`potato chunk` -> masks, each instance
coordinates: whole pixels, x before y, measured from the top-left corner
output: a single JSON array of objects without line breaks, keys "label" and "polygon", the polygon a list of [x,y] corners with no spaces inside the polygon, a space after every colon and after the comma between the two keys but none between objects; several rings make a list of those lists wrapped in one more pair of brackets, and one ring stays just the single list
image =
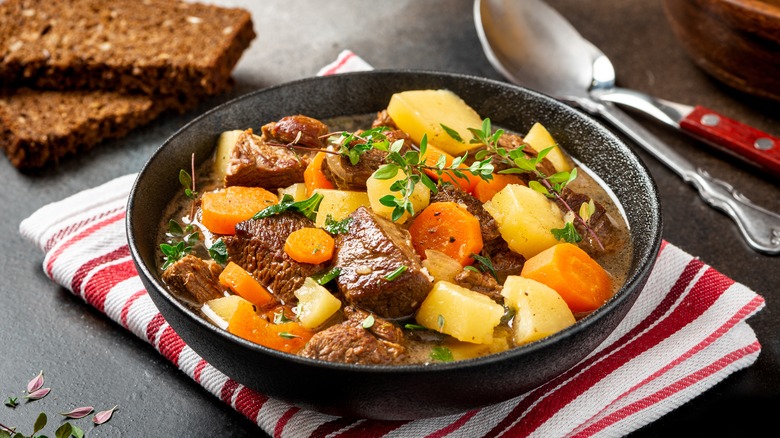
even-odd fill
[{"label": "potato chunk", "polygon": [[206,302],[201,309],[206,316],[213,322],[222,328],[227,330],[228,322],[235,312],[240,302],[246,302],[250,304],[249,301],[238,295],[230,295],[225,297],[213,299]]},{"label": "potato chunk", "polygon": [[306,200],[308,197],[306,191],[306,187],[304,183],[295,183],[287,187],[278,189],[278,196],[280,200],[283,199],[284,195],[288,195],[292,196],[295,202]]},{"label": "potato chunk", "polygon": [[[463,101],[459,96],[448,90],[429,90],[406,91],[394,94],[391,98],[387,108],[387,112],[399,128],[410,135],[414,142],[419,144],[424,134],[427,134],[428,142],[433,145],[453,156],[460,156],[465,152],[479,145],[468,143],[472,136],[468,128],[481,128],[482,120],[475,110]],[[457,131],[463,141],[458,141],[448,134],[441,125]]]},{"label": "potato chunk", "polygon": [[575,323],[575,318],[566,303],[556,291],[549,287],[536,281],[518,276],[508,276],[501,293],[505,298],[505,304],[515,312],[513,323],[514,335],[514,341],[516,345],[523,345],[551,335]]},{"label": "potato chunk", "polygon": [[365,192],[337,190],[333,189],[317,189],[313,192],[322,194],[323,198],[319,206],[315,224],[318,227],[323,227],[326,221],[327,215],[331,215],[333,220],[339,221],[344,219],[348,216],[360,206],[370,206],[369,197]]},{"label": "potato chunk", "polygon": [[330,293],[327,289],[308,276],[301,287],[294,292],[295,296],[299,300],[298,305],[298,317],[301,324],[304,328],[312,329],[320,326],[336,313],[341,308],[341,301]]},{"label": "potato chunk", "polygon": [[537,122],[531,128],[522,140],[527,143],[535,150],[539,152],[548,148],[552,148],[546,157],[553,165],[557,172],[570,171],[573,167],[568,157],[563,152],[551,135],[543,125]]},{"label": "potato chunk", "polygon": [[550,230],[564,227],[564,222],[560,209],[551,201],[543,195],[525,186],[514,184],[510,184],[500,191],[489,201],[484,204],[484,208],[496,220],[501,235],[512,250],[529,258],[558,243]]},{"label": "potato chunk", "polygon": [[499,324],[504,312],[503,307],[484,295],[448,282],[438,281],[421,305],[416,315],[417,322],[424,327],[450,335],[461,341],[479,344],[492,344],[494,328]]},{"label": "potato chunk", "polygon": [[[392,195],[398,198],[402,197],[401,192],[393,192],[389,189],[394,182],[406,177],[405,173],[399,170],[395,177],[383,180],[377,179],[372,175],[366,182],[368,196],[371,209],[377,214],[389,220],[392,220],[393,207],[386,206],[381,204],[380,199],[387,195]],[[416,215],[430,204],[430,190],[421,183],[417,183],[409,199],[413,206]],[[401,224],[406,222],[410,216],[407,211],[396,223]]]}]

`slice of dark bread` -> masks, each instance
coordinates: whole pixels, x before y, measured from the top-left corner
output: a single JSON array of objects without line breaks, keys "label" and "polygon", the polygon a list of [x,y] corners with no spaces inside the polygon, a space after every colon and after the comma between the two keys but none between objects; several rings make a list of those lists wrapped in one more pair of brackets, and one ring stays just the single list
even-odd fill
[{"label": "slice of dark bread", "polygon": [[124,136],[131,130],[152,120],[167,108],[165,100],[155,100],[145,95],[131,95],[105,91],[43,91],[23,88],[0,96],[0,142],[11,163],[16,167],[22,169],[38,168],[57,161],[67,155],[85,151],[104,140]]},{"label": "slice of dark bread", "polygon": [[255,36],[250,13],[241,9],[170,0],[136,0],[126,1],[104,0],[7,0],[0,4],[0,88],[13,88],[24,86],[52,89],[102,89],[121,92],[138,92],[152,94],[198,96],[217,94],[227,88],[232,69]]},{"label": "slice of dark bread", "polygon": [[122,137],[134,128],[147,123],[166,110],[187,111],[208,96],[225,91],[232,85],[231,71],[255,36],[250,14],[244,10],[170,0],[136,0],[128,1],[92,0],[0,0],[0,139],[4,151],[13,165],[21,169],[42,167],[65,156],[85,151],[105,139]]}]

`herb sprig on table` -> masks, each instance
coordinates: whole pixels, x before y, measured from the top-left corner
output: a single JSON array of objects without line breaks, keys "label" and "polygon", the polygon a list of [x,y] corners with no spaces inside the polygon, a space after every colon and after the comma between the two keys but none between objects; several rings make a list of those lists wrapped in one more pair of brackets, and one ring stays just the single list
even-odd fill
[{"label": "herb sprig on table", "polygon": [[[30,436],[18,431],[16,427],[8,426],[0,421],[0,438],[47,438],[47,436],[38,434],[48,425],[48,416],[42,412],[36,417]],[[25,392],[27,395],[23,397],[30,402],[42,399],[50,393],[51,389],[44,386],[44,376],[42,370],[38,375],[28,382]],[[84,430],[71,421],[65,421],[55,431],[54,438],[84,438],[85,434]],[[93,406],[83,406],[58,414],[69,420],[76,420],[87,417],[95,411]],[[118,406],[98,412],[92,418],[92,424],[98,426],[110,420]],[[8,408],[15,409],[19,406],[18,397],[7,397],[5,404]]]}]

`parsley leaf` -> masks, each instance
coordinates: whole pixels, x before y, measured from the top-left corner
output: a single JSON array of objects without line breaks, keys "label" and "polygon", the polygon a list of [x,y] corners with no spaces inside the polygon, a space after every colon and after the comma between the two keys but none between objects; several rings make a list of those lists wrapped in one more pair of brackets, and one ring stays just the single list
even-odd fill
[{"label": "parsley leaf", "polygon": [[562,241],[570,243],[577,243],[583,240],[580,235],[577,231],[572,222],[566,222],[565,226],[560,229],[551,229],[552,234],[558,241]]},{"label": "parsley leaf", "polygon": [[315,193],[310,198],[301,201],[295,202],[293,197],[289,194],[285,194],[279,203],[268,207],[255,214],[252,218],[256,220],[282,213],[282,212],[291,211],[299,212],[311,220],[315,220],[318,207],[324,196],[320,193]]},{"label": "parsley leaf", "polygon": [[430,358],[433,360],[443,362],[450,362],[454,361],[454,357],[450,349],[446,347],[440,346],[436,346],[432,348]]},{"label": "parsley leaf", "polygon": [[337,267],[333,267],[333,268],[321,273],[310,276],[316,283],[320,285],[324,285],[336,278],[341,274],[341,268]]},{"label": "parsley leaf", "polygon": [[221,237],[216,240],[208,250],[209,255],[218,263],[222,265],[226,264],[228,257],[227,248],[224,241]]},{"label": "parsley leaf", "polygon": [[331,234],[345,234],[349,232],[349,228],[352,223],[354,219],[351,217],[347,217],[343,220],[339,221],[334,220],[331,214],[327,214],[323,229]]}]

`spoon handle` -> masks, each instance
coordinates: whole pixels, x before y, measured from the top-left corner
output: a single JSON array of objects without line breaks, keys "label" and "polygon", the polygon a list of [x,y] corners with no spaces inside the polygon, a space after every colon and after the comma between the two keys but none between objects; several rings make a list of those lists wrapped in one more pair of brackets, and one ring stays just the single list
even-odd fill
[{"label": "spoon handle", "polygon": [[685,158],[648,131],[624,112],[609,102],[590,102],[594,105],[587,105],[588,109],[597,113],[624,133],[676,173],[686,182],[694,186],[704,201],[711,206],[724,212],[735,221],[744,238],[750,247],[757,251],[769,254],[780,254],[780,215],[756,205],[729,184],[711,176],[704,170],[695,166]]}]

